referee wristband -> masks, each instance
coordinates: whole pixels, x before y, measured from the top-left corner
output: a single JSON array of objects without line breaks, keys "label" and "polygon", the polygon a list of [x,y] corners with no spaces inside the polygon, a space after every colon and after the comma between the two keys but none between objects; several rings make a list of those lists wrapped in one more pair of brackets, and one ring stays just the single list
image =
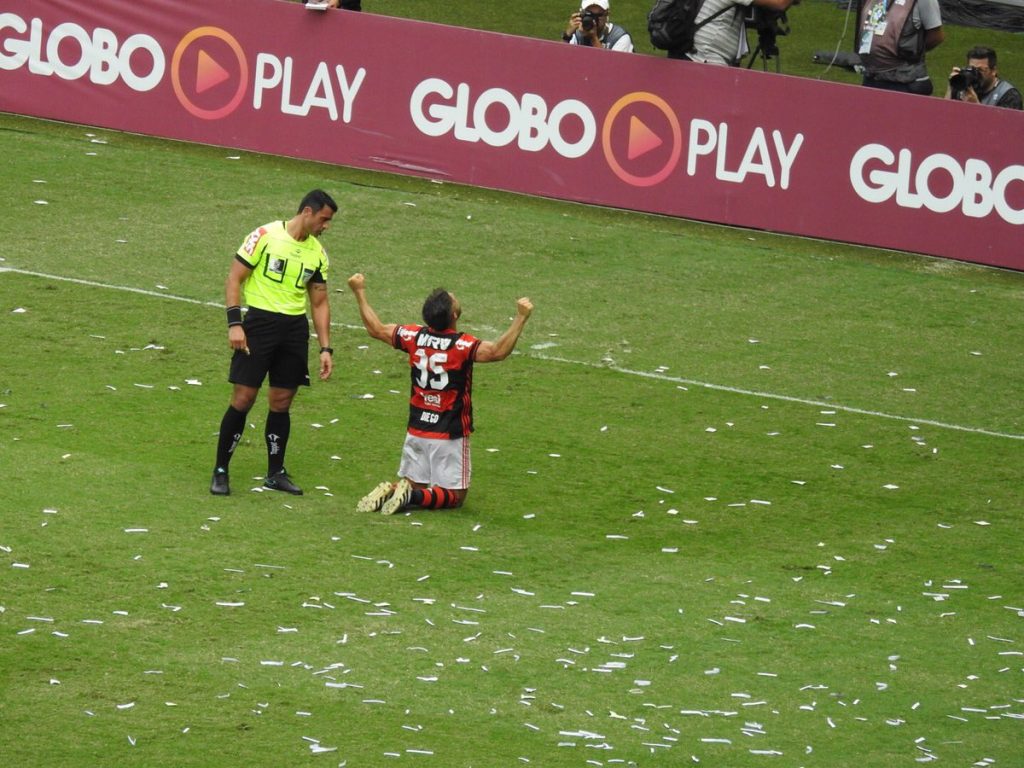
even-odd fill
[{"label": "referee wristband", "polygon": [[243,325],[241,307],[236,305],[237,306],[230,306],[226,308],[227,320],[228,326]]},{"label": "referee wristband", "polygon": [[320,353],[322,354],[326,352],[328,354],[333,356],[334,352],[333,348],[329,347],[321,347],[320,349]]}]

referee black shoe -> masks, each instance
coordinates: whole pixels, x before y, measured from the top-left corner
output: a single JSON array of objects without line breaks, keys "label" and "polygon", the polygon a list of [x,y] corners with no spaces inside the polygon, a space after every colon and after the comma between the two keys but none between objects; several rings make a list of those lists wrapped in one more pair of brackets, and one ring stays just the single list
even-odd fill
[{"label": "referee black shoe", "polygon": [[281,491],[295,495],[303,495],[303,490],[296,485],[288,475],[285,469],[282,469],[265,478],[263,487],[267,489]]},{"label": "referee black shoe", "polygon": [[225,496],[230,495],[229,478],[228,472],[224,469],[219,467],[214,470],[210,487],[210,493],[214,495],[220,495]]}]

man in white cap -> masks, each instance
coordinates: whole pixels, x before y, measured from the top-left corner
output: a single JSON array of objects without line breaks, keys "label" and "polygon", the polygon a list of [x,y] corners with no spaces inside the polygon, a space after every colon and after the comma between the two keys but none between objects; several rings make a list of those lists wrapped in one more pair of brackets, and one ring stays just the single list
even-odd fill
[{"label": "man in white cap", "polygon": [[572,45],[586,46],[624,52],[633,52],[633,43],[630,35],[622,26],[614,24],[608,20],[609,12],[609,0],[582,0],[580,10],[572,14],[562,37],[564,41]]}]

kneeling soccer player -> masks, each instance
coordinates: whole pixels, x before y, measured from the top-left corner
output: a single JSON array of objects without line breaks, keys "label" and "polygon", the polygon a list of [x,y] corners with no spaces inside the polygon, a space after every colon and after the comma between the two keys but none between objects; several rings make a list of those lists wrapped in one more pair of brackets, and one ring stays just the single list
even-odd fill
[{"label": "kneeling soccer player", "polygon": [[470,437],[473,427],[471,392],[473,364],[503,361],[511,354],[533,309],[529,298],[518,298],[517,313],[510,326],[496,341],[483,341],[455,329],[462,312],[456,296],[441,288],[436,289],[427,297],[422,310],[424,325],[383,324],[366,298],[365,277],[357,273],[347,280],[358,304],[361,319],[369,335],[407,354],[411,372],[411,391],[408,426],[396,483],[383,481],[357,503],[357,512],[379,511],[388,516],[407,507],[435,509],[461,507],[468,491],[471,473]]}]

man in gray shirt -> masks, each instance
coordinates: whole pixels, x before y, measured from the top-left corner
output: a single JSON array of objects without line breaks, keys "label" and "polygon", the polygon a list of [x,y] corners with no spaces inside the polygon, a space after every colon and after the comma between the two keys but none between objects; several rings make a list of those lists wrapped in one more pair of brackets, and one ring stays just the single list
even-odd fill
[{"label": "man in gray shirt", "polygon": [[943,42],[944,38],[939,0],[860,0],[858,4],[858,25],[857,50],[864,68],[863,85],[870,87],[929,96],[934,90],[926,69],[925,54]]},{"label": "man in gray shirt", "polygon": [[689,51],[674,50],[668,52],[668,57],[718,65],[733,66],[738,64],[747,51],[744,17],[748,7],[753,5],[781,13],[787,10],[797,0],[705,0],[697,14],[695,21],[700,26],[695,33],[693,49]]}]

